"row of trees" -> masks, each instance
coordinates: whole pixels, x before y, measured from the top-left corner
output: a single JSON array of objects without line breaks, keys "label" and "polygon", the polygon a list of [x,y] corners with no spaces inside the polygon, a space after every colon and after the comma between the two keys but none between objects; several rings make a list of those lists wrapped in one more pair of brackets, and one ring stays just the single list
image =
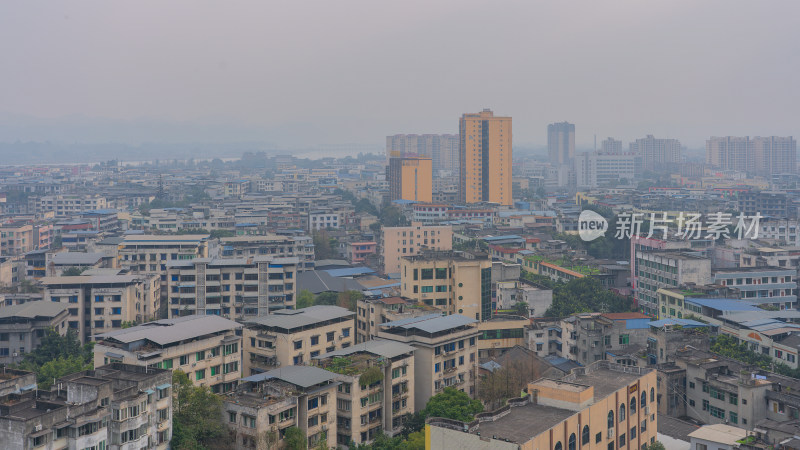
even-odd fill
[{"label": "row of trees", "polygon": [[742,362],[751,365],[783,375],[796,378],[800,378],[800,369],[795,369],[783,363],[774,361],[769,355],[756,352],[750,349],[746,343],[737,343],[734,337],[726,335],[719,335],[711,343],[711,351],[719,354]]},{"label": "row of trees", "polygon": [[632,310],[632,299],[615,294],[604,288],[600,282],[589,276],[581,278],[574,279],[567,283],[557,283],[553,289],[553,303],[545,313],[545,317],[565,317],[576,313],[589,312],[600,312],[605,313],[628,312]]},{"label": "row of trees", "polygon": [[315,296],[309,290],[302,290],[298,295],[296,305],[297,309],[303,308],[316,305],[333,305],[342,307],[352,311],[356,311],[357,305],[357,301],[363,299],[363,294],[358,291],[350,290],[342,292],[323,292]]}]

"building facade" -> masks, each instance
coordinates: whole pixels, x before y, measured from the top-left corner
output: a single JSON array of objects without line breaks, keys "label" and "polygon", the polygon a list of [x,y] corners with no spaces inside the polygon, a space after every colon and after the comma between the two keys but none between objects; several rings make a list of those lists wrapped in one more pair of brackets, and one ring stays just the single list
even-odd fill
[{"label": "building facade", "polygon": [[460,167],[459,188],[459,200],[464,203],[492,202],[502,205],[511,205],[513,201],[512,196],[512,121],[510,117],[495,117],[491,110],[485,108],[482,112],[462,115],[459,124],[459,163]]},{"label": "building facade", "polygon": [[575,157],[575,125],[567,122],[549,124],[547,129],[548,137],[548,151],[550,163],[556,165],[569,165]]},{"label": "building facade", "polygon": [[392,274],[400,273],[401,258],[418,254],[424,249],[435,250],[452,250],[452,226],[446,226],[424,225],[420,222],[412,222],[411,226],[399,227],[383,227],[380,247],[383,258],[383,273]]}]

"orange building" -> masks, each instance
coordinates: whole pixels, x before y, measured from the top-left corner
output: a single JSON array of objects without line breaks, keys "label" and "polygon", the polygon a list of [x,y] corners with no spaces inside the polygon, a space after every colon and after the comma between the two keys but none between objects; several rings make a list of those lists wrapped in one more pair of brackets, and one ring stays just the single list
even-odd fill
[{"label": "orange building", "polygon": [[432,200],[432,159],[420,157],[391,157],[389,163],[387,177],[390,189],[390,200],[407,200],[430,203]]},{"label": "orange building", "polygon": [[495,117],[491,110],[485,109],[479,113],[463,114],[459,123],[460,142],[459,155],[460,159],[459,200],[465,203],[492,202],[504,205],[512,205],[512,117]]}]

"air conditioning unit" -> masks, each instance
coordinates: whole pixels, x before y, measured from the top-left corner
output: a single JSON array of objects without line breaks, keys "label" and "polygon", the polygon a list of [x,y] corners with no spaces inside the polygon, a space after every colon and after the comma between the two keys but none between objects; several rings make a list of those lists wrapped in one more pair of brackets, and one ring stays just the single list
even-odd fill
[{"label": "air conditioning unit", "polygon": [[596,343],[592,343],[591,346],[593,348],[597,347],[596,346]]},{"label": "air conditioning unit", "polygon": [[19,355],[19,353],[15,352],[11,355],[14,357],[20,356]]},{"label": "air conditioning unit", "polygon": [[609,428],[607,434],[607,438],[611,439],[614,438],[614,428]]},{"label": "air conditioning unit", "polygon": [[35,431],[38,432],[42,430],[42,426],[41,424],[37,424],[34,428]]},{"label": "air conditioning unit", "polygon": [[340,334],[339,336],[338,334],[338,340],[340,340],[340,341],[344,339],[344,335]]}]

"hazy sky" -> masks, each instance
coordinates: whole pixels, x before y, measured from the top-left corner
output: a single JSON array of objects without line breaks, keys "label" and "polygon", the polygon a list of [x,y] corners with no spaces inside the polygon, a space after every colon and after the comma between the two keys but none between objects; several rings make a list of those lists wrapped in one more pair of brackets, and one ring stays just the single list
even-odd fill
[{"label": "hazy sky", "polygon": [[576,124],[576,142],[583,147],[612,135],[626,142],[649,133],[678,139],[690,146],[701,146],[709,135],[796,135],[800,119],[800,1],[687,0],[585,1],[387,1],[374,0],[276,1],[165,0],[153,1],[17,1],[0,3],[0,141],[37,140],[152,142],[258,140],[293,146],[357,143],[383,145],[386,134],[456,132],[459,115],[489,107],[499,114],[513,116],[514,143],[543,145],[547,123],[566,120]]}]

